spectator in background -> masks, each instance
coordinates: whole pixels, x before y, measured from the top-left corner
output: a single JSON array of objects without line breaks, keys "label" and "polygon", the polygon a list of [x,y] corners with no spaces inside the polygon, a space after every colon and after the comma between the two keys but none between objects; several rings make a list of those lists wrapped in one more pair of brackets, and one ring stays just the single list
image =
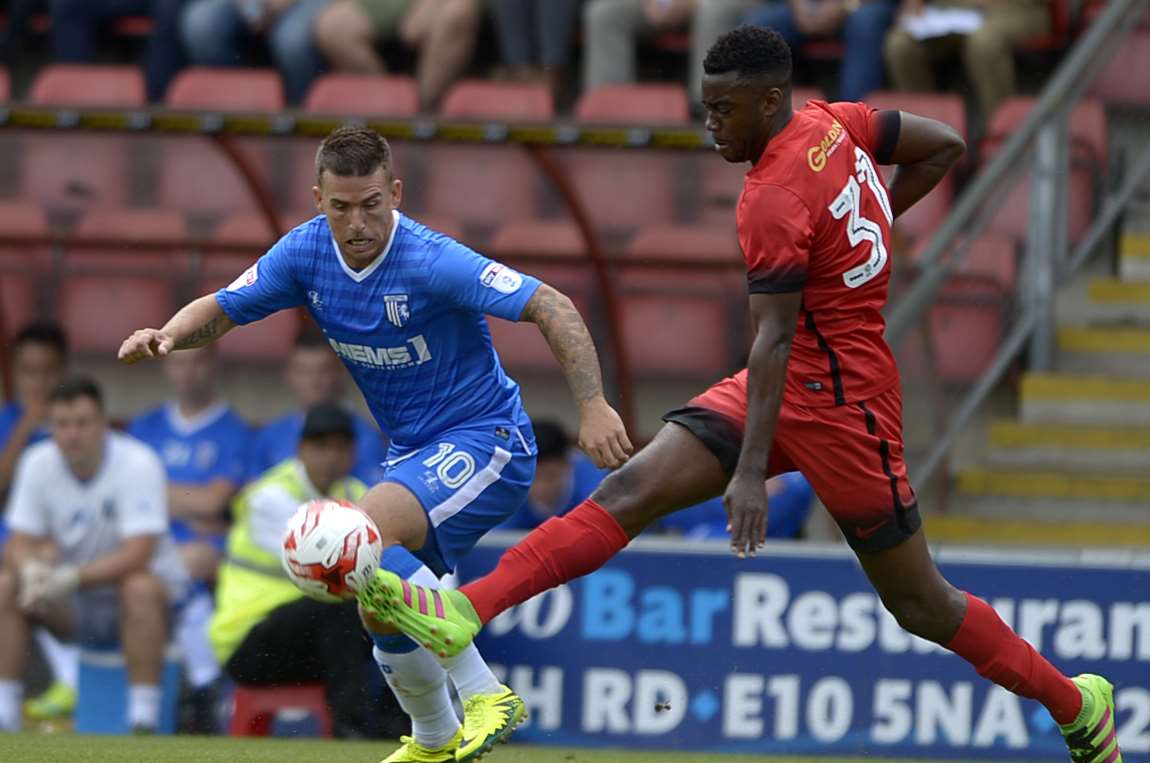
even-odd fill
[{"label": "spectator in background", "polygon": [[182,652],[191,695],[195,730],[212,731],[213,685],[219,675],[219,668],[207,639],[206,626],[214,608],[210,585],[214,583],[224,544],[228,503],[243,482],[252,434],[245,422],[215,393],[218,370],[216,345],[167,355],[162,368],[175,396],[171,401],[138,417],[129,424],[128,432],[157,451],[165,467],[168,480],[168,501],[172,535],[196,587],[189,601],[182,606],[174,632]]},{"label": "spectator in background", "polygon": [[11,360],[15,399],[0,409],[0,496],[6,494],[11,483],[16,463],[26,447],[48,437],[47,417],[49,396],[62,379],[66,366],[68,345],[63,331],[53,323],[34,323],[23,328],[12,341]]},{"label": "spectator in background", "polygon": [[[301,408],[269,423],[255,435],[247,470],[249,479],[253,479],[294,454],[303,429],[306,409],[324,403],[341,403],[344,392],[345,371],[318,329],[310,328],[300,332],[286,366],[285,375],[286,382]],[[369,486],[383,480],[382,463],[386,456],[387,444],[375,426],[358,415],[353,415],[356,431],[356,456],[352,473]]]},{"label": "spectator in background", "polygon": [[186,580],[180,560],[169,538],[164,467],[150,449],[130,437],[109,430],[99,387],[88,379],[74,379],[59,386],[48,404],[53,438],[33,446],[20,460],[9,504],[10,539],[0,574],[0,730],[19,730],[22,684],[31,626],[47,627],[60,638],[85,643],[122,642],[129,678],[127,711],[129,725],[136,730],[154,730],[159,719],[161,674],[169,605],[181,596]]},{"label": "spectator in background", "polygon": [[[890,31],[885,40],[885,56],[893,86],[898,90],[926,92],[938,89],[933,67],[939,62],[961,58],[968,79],[975,93],[979,109],[979,122],[984,124],[990,120],[999,104],[1015,91],[1014,51],[1024,42],[1049,33],[1051,22],[1048,0],[951,0],[929,4],[921,0],[903,0],[899,13],[899,25]],[[981,21],[973,32],[924,37],[922,32],[912,33],[913,19],[935,8],[967,8],[981,14]]]},{"label": "spectator in background", "polygon": [[324,682],[337,736],[369,736],[404,733],[393,722],[405,720],[398,711],[385,714],[363,678],[373,675],[370,644],[361,626],[355,602],[333,605],[310,599],[284,577],[280,562],[282,538],[288,521],[302,503],[319,498],[358,501],[368,486],[348,474],[355,460],[357,426],[352,415],[337,405],[321,404],[308,410],[296,455],[275,466],[246,487],[233,503],[234,523],[227,540],[228,556],[220,571],[216,612],[210,623],[210,640],[227,673],[240,685],[274,685]]},{"label": "spectator in background", "polygon": [[663,33],[688,30],[691,37],[688,67],[688,90],[693,104],[701,99],[702,60],[710,46],[725,32],[733,28],[744,13],[755,4],[752,0],[589,0],[583,9],[584,61],[584,88],[589,90],[602,85],[636,82],[637,43],[640,37],[648,37]]},{"label": "spectator in background", "polygon": [[147,42],[144,68],[149,101],[162,101],[167,85],[184,64],[183,48],[180,43],[179,20],[186,0],[50,0],[51,28],[55,62],[63,63],[89,63],[96,60],[98,30],[124,16],[146,16],[152,18],[153,30]]},{"label": "spectator in background", "polygon": [[181,32],[187,54],[192,63],[202,66],[233,67],[243,64],[245,45],[256,38],[265,38],[273,60],[283,78],[286,101],[290,104],[301,103],[312,81],[323,68],[323,60],[312,39],[312,27],[316,16],[328,0],[190,0],[181,21]]},{"label": "spectator in background", "polygon": [[775,0],[748,13],[743,19],[746,24],[773,28],[781,34],[796,54],[800,53],[802,44],[809,39],[840,39],[845,46],[840,75],[838,100],[858,101],[884,85],[885,69],[882,50],[885,37],[895,17],[896,0]]},{"label": "spectator in background", "polygon": [[[766,484],[769,499],[767,533],[769,538],[799,538],[809,515],[814,496],[813,489],[800,472],[789,472],[769,479]],[[663,529],[680,534],[689,539],[729,538],[727,513],[721,495],[689,508],[664,517],[658,524]]]},{"label": "spectator in background", "polygon": [[571,438],[559,422],[549,420],[536,420],[532,422],[538,451],[535,475],[525,503],[520,509],[496,529],[503,530],[531,530],[550,517],[563,515],[587,498],[607,474],[609,470],[597,468],[589,457],[575,447]]},{"label": "spectator in background", "polygon": [[435,110],[447,89],[462,73],[470,62],[478,35],[482,9],[480,0],[336,0],[316,18],[315,38],[332,71],[362,74],[383,74],[386,70],[386,65],[377,48],[378,43],[397,39],[410,49],[418,51],[417,76],[421,107],[427,111]]},{"label": "spectator in background", "polygon": [[[49,399],[63,377],[67,363],[68,341],[60,327],[49,323],[33,323],[22,329],[13,340],[11,356],[15,399],[0,410],[0,498],[8,493],[17,462],[28,447],[50,437],[48,422]],[[25,711],[33,720],[47,720],[69,716],[74,711],[78,670],[78,652],[72,647],[62,644],[45,629],[37,629],[36,637],[54,679],[52,685],[42,694],[28,701]],[[0,547],[4,544],[8,532],[4,514],[0,511]]]},{"label": "spectator in background", "polygon": [[503,63],[509,79],[523,81],[546,81],[554,93],[558,93],[567,77],[578,14],[580,0],[490,0]]}]

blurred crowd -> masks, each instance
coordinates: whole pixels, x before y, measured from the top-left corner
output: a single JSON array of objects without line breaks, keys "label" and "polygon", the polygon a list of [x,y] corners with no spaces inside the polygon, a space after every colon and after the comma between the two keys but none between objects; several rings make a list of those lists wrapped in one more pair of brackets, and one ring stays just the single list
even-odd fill
[{"label": "blurred crowd", "polygon": [[[284,368],[284,380],[299,408],[260,426],[249,425],[217,392],[218,362],[214,347],[177,352],[162,362],[171,399],[117,427],[107,418],[100,386],[89,378],[68,374],[68,340],[57,325],[36,324],[25,327],[11,344],[14,399],[0,410],[0,494],[7,494],[0,525],[0,731],[19,729],[24,716],[44,721],[69,715],[75,709],[81,648],[122,648],[128,680],[127,725],[137,731],[154,730],[159,722],[164,646],[171,638],[182,657],[185,692],[183,729],[204,732],[217,731],[219,699],[226,686],[325,684],[337,736],[396,736],[404,732],[402,713],[380,712],[392,696],[363,678],[376,675],[353,603],[334,607],[307,599],[280,572],[280,545],[286,521],[301,503],[322,497],[354,501],[383,476],[387,438],[348,404],[345,370],[317,330],[301,330]],[[500,529],[528,530],[586,499],[606,474],[574,447],[570,433],[554,420],[534,421],[539,452],[537,473],[527,501]],[[814,497],[808,484],[796,473],[771,480],[771,537],[800,537]],[[726,513],[718,498],[666,519],[663,531],[691,538],[726,538]],[[32,639],[38,643],[54,680],[46,692],[24,702],[24,678]]]},{"label": "blurred crowd", "polygon": [[1052,13],[1050,0],[8,0],[4,50],[10,62],[24,51],[36,14],[48,13],[51,54],[54,61],[80,63],[97,60],[101,39],[124,17],[148,17],[152,24],[142,57],[151,101],[160,102],[174,76],[187,65],[229,67],[270,63],[281,71],[287,103],[300,104],[314,78],[325,72],[376,74],[392,71],[412,72],[418,81],[422,109],[434,111],[453,80],[485,68],[495,78],[550,82],[562,106],[578,91],[637,80],[648,68],[644,62],[660,49],[687,49],[687,86],[693,102],[698,101],[702,56],[719,34],[741,23],[778,28],[795,49],[801,71],[806,53],[840,61],[836,86],[827,90],[832,99],[857,100],[878,89],[934,90],[939,64],[960,64],[980,114],[987,115],[1014,89],[1015,51],[1051,33]]}]

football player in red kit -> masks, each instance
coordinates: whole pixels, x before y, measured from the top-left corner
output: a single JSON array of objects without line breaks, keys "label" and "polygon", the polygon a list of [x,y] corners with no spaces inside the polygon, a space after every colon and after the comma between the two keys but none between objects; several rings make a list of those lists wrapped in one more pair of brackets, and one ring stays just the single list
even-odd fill
[{"label": "football player in red kit", "polygon": [[[1099,676],[1065,677],[1001,620],[987,603],[948,584],[930,556],[904,461],[899,378],[893,355],[883,339],[883,315],[890,274],[890,225],[937,184],[965,151],[962,138],[944,124],[906,112],[874,110],[861,103],[811,103],[796,113],[791,110],[791,56],[785,41],[770,28],[741,27],[718,39],[704,60],[703,103],[717,152],[728,162],[751,162],[736,212],[737,231],[748,269],[749,304],[755,332],[747,369],[721,382],[663,418],[667,423],[650,444],[602,483],[589,499],[564,516],[549,520],[504,554],[494,572],[450,593],[432,610],[418,588],[383,570],[360,598],[361,605],[434,650],[450,654],[462,648],[492,617],[540,592],[596,570],[657,518],[722,493],[729,513],[732,550],[741,557],[754,555],[765,539],[768,513],[765,479],[778,472],[801,470],[838,524],[884,604],[905,630],[941,645],[968,660],[981,675],[1017,694],[1041,701],[1061,727],[1074,762],[1119,763],[1112,685]],[[888,186],[876,168],[882,163],[898,167]]]}]

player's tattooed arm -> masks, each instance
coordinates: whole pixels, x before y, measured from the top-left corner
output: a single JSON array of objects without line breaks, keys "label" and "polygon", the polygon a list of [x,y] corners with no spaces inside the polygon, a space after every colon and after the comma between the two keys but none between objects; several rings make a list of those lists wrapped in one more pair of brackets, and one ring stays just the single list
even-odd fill
[{"label": "player's tattooed arm", "polygon": [[568,296],[543,283],[526,304],[520,320],[537,324],[563,371],[569,386],[581,410],[579,445],[599,467],[615,468],[625,462],[633,449],[620,418],[604,398],[600,364],[593,340],[581,315]]},{"label": "player's tattooed arm", "polygon": [[752,556],[765,541],[767,526],[767,498],[765,485],[768,461],[784,391],[787,365],[802,298],[802,290],[782,293],[754,293],[750,295],[750,307],[755,334],[748,361],[747,408],[744,437],[738,463],[723,499],[728,515],[732,549],[741,559],[748,554]]},{"label": "player's tattooed arm", "polygon": [[965,141],[952,127],[944,123],[907,112],[899,112],[896,138],[888,162],[898,166],[889,187],[889,193],[893,215],[897,217],[930,192],[946,175],[965,153]]},{"label": "player's tattooed arm", "polygon": [[145,359],[165,356],[171,351],[204,346],[220,338],[235,325],[218,304],[214,296],[210,294],[194,300],[179,311],[160,329],[146,328],[137,330],[121,344],[118,355],[120,361],[131,364]]}]

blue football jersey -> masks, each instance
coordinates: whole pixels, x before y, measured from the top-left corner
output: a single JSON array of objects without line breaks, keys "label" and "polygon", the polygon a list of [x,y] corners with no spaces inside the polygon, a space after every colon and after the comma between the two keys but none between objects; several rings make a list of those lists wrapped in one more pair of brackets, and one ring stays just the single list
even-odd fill
[{"label": "blue football jersey", "polygon": [[[268,470],[290,457],[295,456],[303,429],[305,413],[297,410],[268,423],[256,433],[248,462],[248,479],[253,480]],[[384,474],[383,463],[386,459],[387,449],[386,440],[371,423],[359,415],[355,415],[356,460],[351,474],[370,486],[382,481]]]},{"label": "blue football jersey", "polygon": [[196,485],[205,485],[222,478],[238,484],[244,483],[248,453],[252,440],[252,430],[227,404],[218,403],[191,420],[184,418],[174,404],[166,404],[144,413],[132,420],[127,429],[128,433],[152,447],[160,457],[165,467],[169,482]]},{"label": "blue football jersey", "polygon": [[392,235],[383,253],[368,267],[358,271],[349,267],[340,254],[325,217],[319,216],[293,229],[235,281],[215,294],[219,305],[236,324],[246,324],[286,308],[305,305],[360,388],[381,430],[388,434],[397,452],[409,450],[452,428],[527,423],[517,384],[503,372],[483,314],[516,321],[541,282],[491,260],[395,211]]}]

